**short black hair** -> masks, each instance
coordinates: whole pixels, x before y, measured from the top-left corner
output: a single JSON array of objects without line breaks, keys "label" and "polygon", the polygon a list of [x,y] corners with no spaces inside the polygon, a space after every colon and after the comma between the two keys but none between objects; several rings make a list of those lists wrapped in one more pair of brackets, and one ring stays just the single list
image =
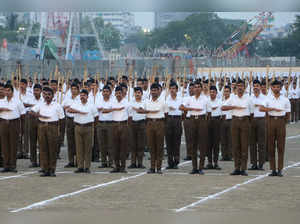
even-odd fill
[{"label": "short black hair", "polygon": [[52,95],[54,95],[54,92],[52,88],[48,87],[44,87],[43,90],[45,92],[51,92]]},{"label": "short black hair", "polygon": [[120,91],[122,92],[122,87],[121,86],[117,86],[115,89],[115,92]]},{"label": "short black hair", "polygon": [[122,83],[118,86],[122,86],[120,87],[128,89],[127,85],[123,83]]},{"label": "short black hair", "polygon": [[128,77],[124,75],[123,77],[122,75],[122,79],[124,79],[128,81]]},{"label": "short black hair", "polygon": [[277,85],[281,85],[282,84],[279,80],[275,79],[271,84],[272,86]]},{"label": "short black hair", "polygon": [[210,90],[216,90],[214,91],[218,92],[216,86],[212,85],[211,87],[210,85]]},{"label": "short black hair", "polygon": [[200,85],[201,89],[202,87],[202,86],[201,82],[197,80],[197,81],[194,82],[194,85]]},{"label": "short black hair", "polygon": [[33,88],[33,89],[37,89],[35,88],[40,89],[42,90],[42,86],[39,84],[35,84]]},{"label": "short black hair", "polygon": [[87,90],[86,89],[82,89],[80,92],[80,95],[82,93],[88,96],[89,94]]},{"label": "short black hair", "polygon": [[224,89],[229,89],[231,93],[231,87],[229,85],[225,85]]},{"label": "short black hair", "polygon": [[172,82],[169,84],[169,88],[174,87],[175,86],[177,90],[178,88],[178,86],[176,82]]},{"label": "short black hair", "polygon": [[140,91],[143,95],[143,91],[141,87],[135,87],[134,90],[134,92]]},{"label": "short black hair", "polygon": [[253,86],[254,84],[258,84],[261,85],[261,82],[257,79],[256,78],[253,82]]},{"label": "short black hair", "polygon": [[21,79],[20,82],[26,84],[28,83],[26,79]]},{"label": "short black hair", "polygon": [[245,83],[242,79],[238,79],[236,83],[237,84],[241,84],[245,85]]},{"label": "short black hair", "polygon": [[138,77],[137,82],[143,82],[145,81],[141,78],[139,78]]},{"label": "short black hair", "polygon": [[12,85],[11,84],[8,84],[4,85],[4,88],[8,88],[12,90],[13,93],[14,91],[14,89]]},{"label": "short black hair", "polygon": [[56,80],[51,80],[50,83],[58,84],[58,81]]},{"label": "short black hair", "polygon": [[103,88],[103,90],[106,89],[110,91],[112,90],[110,89],[109,85],[105,85]]},{"label": "short black hair", "polygon": [[71,85],[71,89],[72,87],[76,87],[79,91],[79,88],[78,83],[73,82]]},{"label": "short black hair", "polygon": [[150,90],[155,89],[159,89],[160,88],[159,84],[155,83],[154,83],[150,86]]}]

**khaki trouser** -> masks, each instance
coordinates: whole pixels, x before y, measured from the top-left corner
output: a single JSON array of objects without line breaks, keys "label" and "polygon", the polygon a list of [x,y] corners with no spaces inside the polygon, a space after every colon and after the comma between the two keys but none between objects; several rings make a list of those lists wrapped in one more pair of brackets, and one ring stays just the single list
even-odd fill
[{"label": "khaki trouser", "polygon": [[97,140],[99,145],[102,165],[106,165],[111,166],[113,162],[113,152],[112,145],[113,145],[112,138],[113,140],[112,131],[112,122],[103,122],[99,121],[97,127]]},{"label": "khaki trouser", "polygon": [[147,121],[146,128],[147,140],[147,144],[150,148],[151,165],[151,169],[153,169],[157,168],[157,170],[161,169],[162,165],[163,153],[164,145],[165,125],[164,120],[162,119],[158,119],[154,120],[148,119]]},{"label": "khaki trouser", "polygon": [[67,120],[64,119],[60,120],[60,125],[58,136],[58,143],[57,156],[59,156],[61,148],[61,146],[64,144],[64,140],[66,128],[65,129],[66,125],[66,121]]},{"label": "khaki trouser", "polygon": [[269,155],[270,169],[275,171],[276,169],[275,155],[276,151],[276,146],[277,144],[278,160],[278,170],[282,170],[283,169],[284,161],[285,143],[286,133],[286,122],[285,117],[271,117],[270,115],[269,122],[270,122],[269,127],[270,127],[269,132]]},{"label": "khaki trouser", "polygon": [[113,140],[113,156],[116,168],[124,170],[126,166],[126,159],[127,157],[129,136],[128,129],[128,125],[127,121],[125,122],[113,122],[112,126]]},{"label": "khaki trouser", "polygon": [[221,117],[211,117],[211,120],[208,121],[208,140],[209,140],[207,156],[208,156],[208,161],[211,165],[213,161],[216,165],[218,162],[219,155],[220,147],[219,149],[220,141],[220,133],[221,121]]},{"label": "khaki trouser", "polygon": [[37,117],[36,119],[34,116],[29,115],[30,127],[30,157],[31,163],[37,163],[37,149],[38,131],[38,126],[39,122]]},{"label": "khaki trouser", "polygon": [[58,144],[59,136],[59,124],[58,122],[48,123],[43,122],[39,122],[38,131],[38,140],[40,148],[40,163],[42,170],[43,168],[45,172],[55,171],[56,168]]},{"label": "khaki trouser", "polygon": [[19,132],[19,127],[20,119],[10,120],[5,120],[1,119],[0,124],[1,144],[3,160],[3,166],[4,168],[8,168],[15,169],[16,167],[16,160],[17,148]]},{"label": "khaki trouser", "polygon": [[166,119],[166,125],[165,129],[167,150],[168,158],[168,164],[169,166],[178,165],[180,160],[180,147],[181,143],[182,127],[182,123],[181,116],[175,117],[168,116]]},{"label": "khaki trouser", "polygon": [[296,99],[290,99],[291,107],[291,121],[293,122],[297,122],[298,120],[298,115],[299,111],[298,111],[299,109],[298,104],[298,100]]},{"label": "khaki trouser", "polygon": [[77,163],[77,167],[80,168],[90,168],[91,164],[91,157],[93,142],[93,123],[88,123],[90,124],[83,125],[75,124],[75,135],[76,147]]},{"label": "khaki trouser", "polygon": [[68,154],[68,159],[70,164],[75,164],[76,150],[75,133],[75,125],[73,119],[74,118],[66,117],[66,130],[67,136]]},{"label": "khaki trouser", "polygon": [[205,156],[207,152],[208,142],[208,122],[205,114],[201,116],[193,117],[192,115],[191,119],[191,123],[192,143],[192,165],[194,170],[198,169],[198,158],[197,160],[198,154],[198,150],[200,151],[200,155],[199,170],[201,170],[204,168]]},{"label": "khaki trouser", "polygon": [[242,118],[233,117],[232,122],[232,144],[233,148],[234,158],[235,169],[238,170],[246,170],[247,168],[248,152],[249,132],[249,118],[247,117],[240,117]]},{"label": "khaki trouser", "polygon": [[191,122],[190,118],[186,118],[184,121],[184,131],[185,135],[186,149],[187,150],[186,155],[191,157],[192,153],[192,139],[191,124],[192,120]]},{"label": "khaki trouser", "polygon": [[[250,148],[250,156],[251,164],[256,166],[258,161],[260,166],[264,165],[265,161],[265,124],[265,119],[264,117],[262,118],[255,118],[251,121]],[[257,159],[257,155],[258,153],[258,157]]]},{"label": "khaki trouser", "polygon": [[132,121],[129,127],[130,127],[131,150],[131,164],[135,164],[142,165],[143,163],[143,159],[145,146],[146,144],[145,139],[146,131],[145,120],[141,120],[143,121]]},{"label": "khaki trouser", "polygon": [[221,124],[221,142],[222,158],[225,159],[232,159],[232,142],[231,125],[231,119],[227,119],[229,120],[223,120]]}]

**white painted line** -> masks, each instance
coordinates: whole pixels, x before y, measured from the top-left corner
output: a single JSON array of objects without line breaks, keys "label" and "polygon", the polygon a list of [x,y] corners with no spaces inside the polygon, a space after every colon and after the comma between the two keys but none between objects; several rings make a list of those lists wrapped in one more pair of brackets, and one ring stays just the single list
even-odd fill
[{"label": "white painted line", "polygon": [[300,135],[295,135],[297,136],[291,136],[285,138],[287,139],[292,139],[299,138],[300,136]]},{"label": "white painted line", "polygon": [[[143,176],[148,172],[142,172],[138,174],[133,176],[128,177],[124,177],[108,182],[92,186],[73,192],[60,195],[47,200],[42,201],[35,203],[32,204],[22,208],[16,209],[9,212],[15,213],[28,210],[32,210],[31,209],[40,207],[45,206],[50,203],[55,201],[61,199],[74,196],[84,192],[105,187],[122,182],[129,180],[138,178],[139,177]],[[187,161],[180,164],[178,165],[180,166],[187,165],[185,164],[191,163],[191,161]]]},{"label": "white painted line", "polygon": [[[230,192],[239,188],[242,186],[255,182],[264,178],[268,176],[269,172],[265,174],[261,175],[251,179],[239,184],[237,184],[233,186],[222,191],[218,192],[214,194],[208,195],[207,197],[203,198],[202,199],[190,204],[175,210],[176,213],[182,212],[199,205],[209,200],[214,199],[226,193]],[[288,166],[283,169],[285,170],[295,167],[299,165],[300,165],[300,162],[293,164]]]},{"label": "white painted line", "polygon": [[39,172],[35,171],[33,172],[29,172],[18,175],[8,176],[2,177],[1,176],[0,181],[3,180],[11,179],[15,178],[19,178],[24,176],[34,174]]}]

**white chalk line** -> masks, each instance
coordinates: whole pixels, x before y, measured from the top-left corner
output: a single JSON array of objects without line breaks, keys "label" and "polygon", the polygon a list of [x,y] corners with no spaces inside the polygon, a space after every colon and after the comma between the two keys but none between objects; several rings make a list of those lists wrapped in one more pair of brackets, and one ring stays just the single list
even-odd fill
[{"label": "white chalk line", "polygon": [[[233,186],[222,191],[218,192],[214,194],[209,195],[203,198],[202,199],[185,206],[175,210],[176,213],[182,212],[199,205],[209,200],[214,199],[226,193],[230,192],[239,188],[242,186],[255,182],[264,178],[268,176],[269,172],[265,174],[261,175],[251,179],[239,184],[237,184]],[[283,170],[287,170],[287,169],[295,167],[300,165],[300,162],[297,162],[297,163],[290,165],[284,168]]]},{"label": "white chalk line", "polygon": [[27,172],[22,174],[10,176],[6,176],[0,177],[0,181],[3,180],[11,179],[15,178],[19,178],[24,176],[33,174],[38,173],[38,171],[34,171],[32,172]]},{"label": "white chalk line", "polygon": [[[73,192],[60,195],[47,200],[42,201],[35,203],[32,204],[22,208],[16,209],[9,212],[15,213],[23,211],[30,210],[34,208],[45,206],[50,203],[61,199],[74,196],[84,192],[105,187],[132,179],[135,179],[139,177],[143,176],[148,173],[146,172],[142,172],[138,174],[133,176],[128,177],[124,177],[108,182],[96,185],[89,187],[76,191]],[[191,161],[185,161],[187,162],[180,163],[179,166],[183,166],[187,164],[191,163]]]}]

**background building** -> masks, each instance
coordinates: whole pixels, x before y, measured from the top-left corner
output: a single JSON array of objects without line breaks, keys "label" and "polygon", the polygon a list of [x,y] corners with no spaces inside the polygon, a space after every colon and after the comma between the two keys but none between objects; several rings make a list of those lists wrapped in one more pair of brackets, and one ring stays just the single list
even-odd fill
[{"label": "background building", "polygon": [[178,21],[184,20],[184,19],[193,14],[195,14],[195,12],[155,12],[155,16],[154,20],[155,24],[155,28],[159,28],[167,26],[167,25],[169,22]]}]

